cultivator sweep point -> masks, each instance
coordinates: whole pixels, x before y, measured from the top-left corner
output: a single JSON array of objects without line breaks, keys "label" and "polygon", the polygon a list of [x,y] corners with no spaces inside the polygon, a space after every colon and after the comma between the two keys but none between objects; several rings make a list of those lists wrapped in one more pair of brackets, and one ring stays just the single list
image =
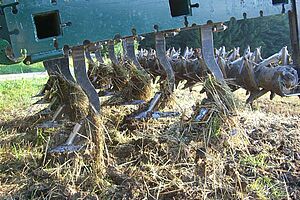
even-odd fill
[{"label": "cultivator sweep point", "polygon": [[[8,41],[10,45],[7,49],[7,57],[14,61],[22,59],[27,64],[43,61],[50,78],[44,88],[37,96],[44,96],[44,101],[56,102],[50,110],[56,110],[50,124],[55,122],[56,118],[67,109],[76,110],[73,105],[67,105],[74,103],[68,88],[76,88],[84,102],[84,110],[78,111],[82,116],[72,120],[75,124],[74,128],[65,144],[52,151],[76,150],[80,148],[70,146],[83,125],[84,119],[90,117],[91,113],[98,117],[101,109],[99,94],[108,90],[112,97],[107,104],[127,104],[131,102],[148,102],[147,108],[138,112],[131,118],[136,119],[158,118],[169,116],[178,116],[179,112],[159,112],[158,108],[163,107],[165,101],[169,100],[178,82],[187,79],[186,87],[190,88],[195,84],[206,79],[208,74],[212,74],[220,88],[227,88],[227,84],[234,90],[241,87],[247,90],[250,95],[246,103],[250,103],[270,91],[272,99],[276,94],[280,96],[299,95],[300,44],[299,17],[300,4],[298,0],[284,1],[263,1],[249,0],[240,2],[224,0],[211,1],[203,0],[193,5],[190,0],[183,0],[178,7],[178,1],[168,1],[162,0],[145,2],[126,0],[116,1],[117,5],[109,0],[88,1],[84,0],[72,1],[55,1],[37,0],[34,4],[25,0],[3,0],[0,5],[1,9],[0,18],[1,26],[0,37]],[[227,52],[225,47],[215,50],[213,43],[213,32],[225,31],[226,27],[221,23],[232,18],[243,19],[267,16],[283,13],[289,9],[291,36],[293,52],[293,61],[292,63],[286,47],[276,54],[266,59],[262,59],[260,47],[252,53],[250,47],[245,50],[241,57],[239,47]],[[188,29],[198,30],[201,34],[201,48],[193,49],[187,48],[183,53],[174,49],[166,50],[166,36]],[[155,50],[141,50],[136,55],[135,48],[135,41],[153,31],[155,35]],[[151,76],[163,76],[160,91],[149,101],[152,94],[151,83]],[[68,89],[54,98],[46,92],[52,90],[56,82]],[[116,57],[115,46],[116,42],[122,42],[123,52],[123,58]],[[102,45],[106,45],[111,65],[103,59],[101,52]],[[70,71],[69,64],[69,53],[72,59],[74,70],[74,78]],[[197,118],[198,122],[207,111],[203,109]],[[90,23],[92,19],[100,24]],[[153,16],[153,9],[157,14]],[[135,8],[139,9],[138,13]]]}]

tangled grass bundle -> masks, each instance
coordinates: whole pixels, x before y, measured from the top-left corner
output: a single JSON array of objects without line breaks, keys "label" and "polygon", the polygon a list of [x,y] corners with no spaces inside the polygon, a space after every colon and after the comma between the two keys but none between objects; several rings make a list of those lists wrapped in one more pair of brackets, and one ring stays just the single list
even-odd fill
[{"label": "tangled grass bundle", "polygon": [[235,111],[236,109],[235,103],[234,96],[231,90],[227,84],[221,84],[215,80],[212,76],[208,76],[206,81],[205,81],[203,90],[201,91],[205,91],[207,95],[208,99],[208,101],[212,102],[221,113],[226,116]]},{"label": "tangled grass bundle", "polygon": [[89,63],[89,72],[88,70],[89,78],[90,80],[96,89],[100,89],[100,90],[112,84],[111,82],[112,77],[114,77],[114,70],[112,66],[103,63],[97,62],[99,63]]},{"label": "tangled grass bundle", "polygon": [[79,85],[66,79],[62,76],[61,75],[57,75],[57,79],[58,81],[56,82],[57,94],[60,100],[60,104],[62,104],[66,106],[66,113],[69,117],[72,122],[78,122],[84,119],[88,116],[89,112],[89,101],[87,96],[84,92],[80,87]]},{"label": "tangled grass bundle", "polygon": [[118,91],[122,91],[127,85],[130,79],[130,73],[128,69],[121,64],[115,65],[117,64],[112,64],[113,70],[113,76],[111,77],[112,79],[113,87]]},{"label": "tangled grass bundle", "polygon": [[152,94],[151,79],[150,77],[145,70],[141,69],[139,69],[131,63],[127,62],[126,64],[129,70],[130,76],[130,80],[128,84],[123,93],[125,95],[123,96],[128,95],[127,99],[128,98],[134,100],[143,100],[147,101],[151,98]]},{"label": "tangled grass bundle", "polygon": [[105,138],[102,127],[102,122],[99,113],[95,113],[95,112],[90,106],[88,98],[85,93],[78,84],[72,82],[67,80],[61,76],[57,76],[57,82],[56,87],[58,90],[57,94],[60,98],[60,102],[66,106],[66,113],[70,120],[75,123],[79,123],[83,125],[80,131],[79,135],[81,136],[74,141],[80,143],[85,143],[86,149],[85,154],[88,156],[83,156],[84,162],[88,163],[91,167],[92,171],[88,176],[92,176],[92,179],[98,183],[96,184],[101,184],[102,177],[104,176],[105,172],[104,155],[103,155],[105,143]]},{"label": "tangled grass bundle", "polygon": [[129,62],[126,61],[122,64],[115,68],[115,73],[121,76],[121,73],[125,76],[121,78],[121,79],[117,76],[113,78],[114,87],[115,85],[119,91],[119,93],[107,101],[105,104],[108,105],[116,104],[128,101],[137,100],[142,100],[147,101],[151,98],[152,94],[151,78],[147,73],[146,71],[137,68],[136,66]]}]

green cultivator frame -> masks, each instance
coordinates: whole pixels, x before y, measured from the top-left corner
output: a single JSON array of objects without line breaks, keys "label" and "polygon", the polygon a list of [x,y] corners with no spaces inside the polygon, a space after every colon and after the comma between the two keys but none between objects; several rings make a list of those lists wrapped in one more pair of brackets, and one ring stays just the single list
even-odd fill
[{"label": "green cultivator frame", "polygon": [[0,34],[1,38],[8,40],[11,45],[13,55],[16,60],[20,60],[26,56],[26,63],[41,61],[62,56],[64,52],[61,50],[66,46],[71,47],[83,45],[85,41],[95,42],[111,40],[117,37],[127,37],[148,33],[155,31],[171,31],[176,29],[189,28],[196,25],[201,25],[205,24],[209,21],[216,23],[227,21],[232,17],[239,19],[273,15],[282,13],[284,5],[286,11],[291,9],[290,4],[283,4],[288,1],[256,0],[234,0],[230,1],[226,0],[194,0],[193,4],[188,0],[98,0],[90,1],[82,0],[70,1],[48,0],[35,0],[31,1],[23,0],[2,0],[1,9],[2,7],[1,24],[2,28]]},{"label": "green cultivator frame", "polygon": [[[27,64],[43,61],[49,74],[58,73],[71,83],[78,84],[88,97],[92,109],[96,114],[100,113],[100,103],[95,87],[87,72],[86,60],[90,66],[95,65],[94,60],[103,65],[100,49],[102,45],[107,45],[111,62],[114,67],[120,65],[120,59],[114,54],[114,41],[122,41],[124,50],[124,60],[128,61],[140,71],[145,72],[163,72],[167,81],[167,93],[171,95],[179,76],[183,79],[190,79],[194,82],[203,75],[201,71],[206,70],[224,87],[228,84],[239,86],[250,92],[249,103],[269,91],[274,95],[286,96],[299,95],[300,51],[299,43],[300,39],[300,0],[294,0],[138,0],[74,0],[70,1],[52,0],[2,0],[0,6],[0,37],[9,43],[5,51],[6,58],[14,62],[23,62]],[[231,54],[221,49],[216,52],[213,45],[213,33],[227,29],[222,23],[234,18],[238,20],[268,16],[279,14],[289,14],[293,63],[288,57],[288,51],[284,49],[272,57],[265,59],[261,58],[259,49],[252,53],[248,48],[241,57],[236,49]],[[166,37],[186,29],[198,29],[201,34],[201,48],[196,52],[186,51],[184,56],[174,56],[182,53],[166,54]],[[156,50],[140,52],[137,58],[134,48],[134,41],[140,39],[143,35],[155,32]],[[165,113],[153,112],[163,94],[158,92],[152,100],[148,109],[136,115],[134,119],[143,119],[151,116],[165,116]],[[72,57],[75,77],[70,73],[68,56]],[[76,130],[67,143],[71,145]]]}]

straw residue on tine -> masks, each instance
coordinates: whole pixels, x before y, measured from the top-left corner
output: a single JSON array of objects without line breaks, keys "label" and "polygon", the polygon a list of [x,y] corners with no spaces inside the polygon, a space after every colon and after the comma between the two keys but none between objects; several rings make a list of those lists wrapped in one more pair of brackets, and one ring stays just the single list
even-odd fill
[{"label": "straw residue on tine", "polygon": [[91,152],[92,161],[91,161],[95,180],[97,183],[101,185],[102,178],[104,177],[105,173],[104,153],[105,145],[105,135],[103,129],[103,124],[100,115],[96,113],[91,109],[88,117],[86,121],[86,129],[88,133],[91,142],[88,144],[88,148],[89,152]]},{"label": "straw residue on tine", "polygon": [[119,92],[118,94],[108,100],[105,104],[109,105],[113,104],[117,104],[128,101],[137,100],[143,100],[147,101],[151,98],[152,94],[151,78],[150,77],[145,70],[139,69],[130,62],[126,61],[125,60],[122,64],[118,65],[114,65],[114,68],[116,76],[113,79],[114,87],[116,87]]},{"label": "straw residue on tine", "polygon": [[80,87],[80,86],[72,82],[67,80],[61,76],[58,76],[59,83],[57,85],[59,92],[58,94],[61,99],[61,103],[66,105],[67,107],[68,105],[67,111],[70,118],[72,122],[78,122],[84,119],[88,115],[89,111],[89,101],[87,96],[84,92]]},{"label": "straw residue on tine", "polygon": [[227,84],[221,84],[215,80],[212,76],[208,76],[208,77],[204,84],[204,90],[206,93],[209,101],[213,102],[218,110],[223,114],[226,116],[231,113],[235,111],[236,109],[235,103],[234,96],[231,90]]}]

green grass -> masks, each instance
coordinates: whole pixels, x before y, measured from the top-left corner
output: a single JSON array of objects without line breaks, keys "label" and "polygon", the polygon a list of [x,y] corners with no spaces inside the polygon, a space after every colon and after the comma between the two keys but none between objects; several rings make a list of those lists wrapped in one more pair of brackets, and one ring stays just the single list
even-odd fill
[{"label": "green grass", "polygon": [[270,178],[266,176],[262,176],[264,177],[259,177],[249,185],[248,184],[248,189],[253,192],[255,192],[258,198],[262,200],[274,199],[285,199],[286,195],[286,193],[282,183],[275,183],[275,181]]},{"label": "green grass", "polygon": [[27,108],[32,102],[32,96],[38,93],[38,92],[41,88],[46,82],[47,78],[42,78],[38,79],[31,79],[26,80],[6,81],[0,82],[0,113],[14,109],[20,109]]},{"label": "green grass", "polygon": [[241,161],[243,165],[249,165],[254,167],[265,168],[267,165],[266,159],[268,156],[268,154],[264,153],[258,153],[260,154],[253,156],[255,155],[249,155],[242,159]]},{"label": "green grass", "polygon": [[7,65],[0,65],[0,74],[15,74],[22,73],[37,72],[41,72],[45,71],[45,70],[42,63],[37,63],[29,66],[22,63],[17,63],[19,64]]}]

